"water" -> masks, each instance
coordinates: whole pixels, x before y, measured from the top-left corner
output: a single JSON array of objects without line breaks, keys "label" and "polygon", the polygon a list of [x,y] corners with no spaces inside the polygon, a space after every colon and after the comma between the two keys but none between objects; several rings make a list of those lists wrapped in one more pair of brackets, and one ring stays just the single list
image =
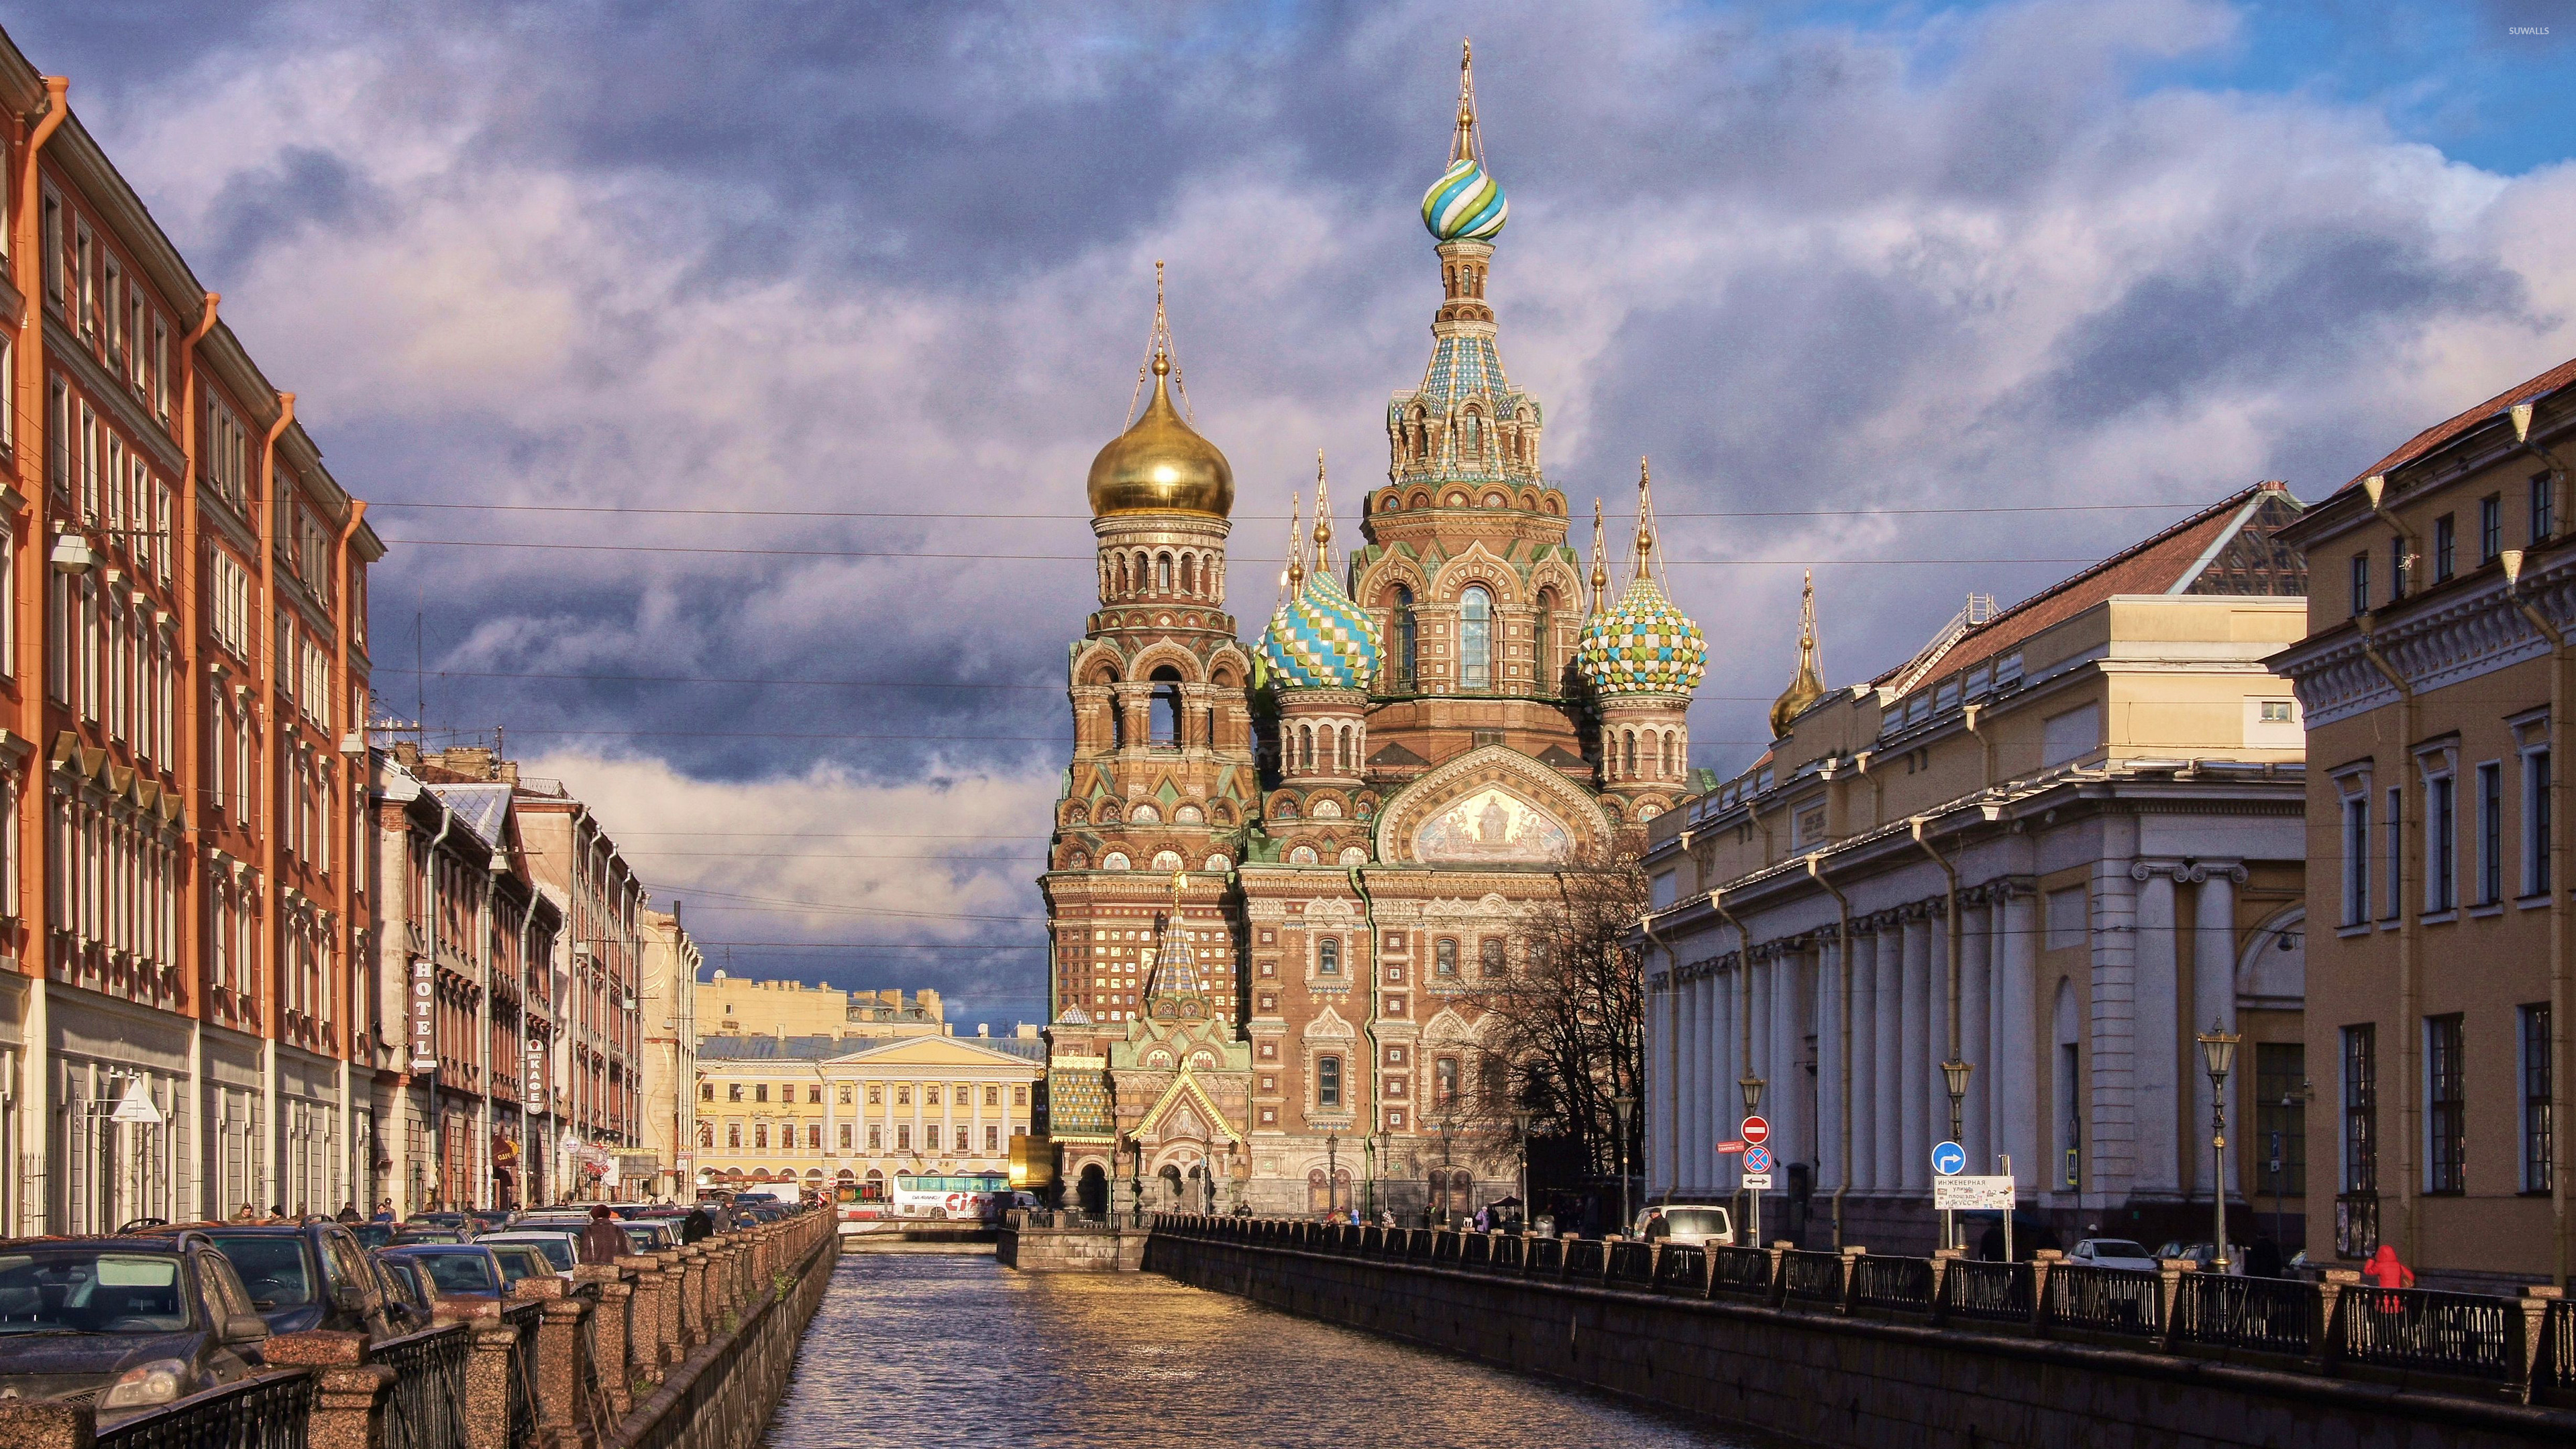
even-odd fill
[{"label": "water", "polygon": [[807,1336],[788,1393],[768,1432],[765,1449],[853,1449],[857,1446],[1021,1445],[1144,1446],[1475,1446],[1753,1446],[1763,1443],[1580,1390],[1285,1314],[1149,1274],[1020,1274],[984,1254],[860,1254],[844,1257]]}]

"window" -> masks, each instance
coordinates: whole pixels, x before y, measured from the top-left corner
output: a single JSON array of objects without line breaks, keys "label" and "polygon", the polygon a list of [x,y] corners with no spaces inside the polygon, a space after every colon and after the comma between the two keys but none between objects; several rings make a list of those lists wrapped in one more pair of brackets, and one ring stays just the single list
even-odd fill
[{"label": "window", "polygon": [[1499,979],[1505,972],[1505,944],[1500,938],[1486,938],[1480,942],[1480,974],[1487,979]]},{"label": "window", "polygon": [[924,1088],[923,1095],[923,1102],[924,1106],[941,1105],[941,1092],[939,1086],[931,1085]]},{"label": "window", "polygon": [[769,1144],[769,1125],[765,1122],[755,1123],[754,1130],[754,1140],[753,1144],[755,1148],[766,1148]]},{"label": "window", "polygon": [[1013,1087],[1012,1100],[1012,1105],[1019,1107],[1024,1107],[1028,1105],[1028,1088],[1025,1084]]},{"label": "window", "polygon": [[823,1090],[820,1083],[808,1085],[807,1094],[807,1103],[812,1104],[820,1104],[823,1100]]},{"label": "window", "polygon": [[924,1146],[926,1151],[939,1151],[942,1139],[941,1124],[935,1122],[924,1125]]},{"label": "window", "polygon": [[2354,1193],[2376,1192],[2376,1126],[2375,1025],[2364,1024],[2342,1028],[2342,1107],[2343,1191]]},{"label": "window", "polygon": [[843,1122],[838,1125],[838,1149],[844,1152],[851,1150],[853,1143],[853,1124]]},{"label": "window", "polygon": [[1316,947],[1317,974],[1323,976],[1339,976],[1341,972],[1341,942],[1339,936],[1325,936],[1317,938]]},{"label": "window", "polygon": [[2457,902],[2455,820],[2455,781],[2448,773],[2427,778],[2426,845],[2427,858],[2425,908],[2429,914],[2455,909]]},{"label": "window", "polygon": [[1444,977],[1455,977],[1458,973],[1458,942],[1452,938],[1441,938],[1435,942],[1434,952],[1435,962],[1435,974]]},{"label": "window", "polygon": [[2555,529],[2553,492],[2550,475],[2545,472],[2533,475],[2529,480],[2529,500],[2530,542],[2535,545],[2545,542],[2554,536]]},{"label": "window", "polygon": [[2343,925],[2362,925],[2371,919],[2371,878],[2373,873],[2370,799],[2366,790],[2346,797],[2343,802],[2344,892]]},{"label": "window", "polygon": [[2551,1007],[2543,1003],[2523,1006],[2518,1011],[2520,1046],[2522,1192],[2546,1194],[2550,1192],[2554,1161],[2554,1127],[2551,1091],[2552,1062]]},{"label": "window", "polygon": [[987,1085],[984,1089],[984,1097],[983,1106],[999,1106],[999,1088],[995,1085]]},{"label": "window", "polygon": [[1392,591],[1390,609],[1390,633],[1394,646],[1389,659],[1395,687],[1401,690],[1411,690],[1417,678],[1418,626],[1414,597],[1409,589],[1399,585]]},{"label": "window", "polygon": [[700,1087],[700,1100],[711,1102],[715,1099],[714,1085],[709,1082],[701,1082]]},{"label": "window", "polygon": [[1337,1108],[1342,1104],[1342,1061],[1338,1055],[1325,1055],[1318,1058],[1316,1073],[1316,1099],[1318,1107]]},{"label": "window", "polygon": [[2426,1192],[2431,1193],[2458,1193],[2464,1189],[2464,1112],[2461,1053],[2463,1032],[2461,1015],[2451,1014],[2426,1018]]},{"label": "window", "polygon": [[2456,531],[2454,515],[2445,513],[2436,518],[2434,526],[2433,555],[2433,579],[2437,584],[2448,580],[2454,576],[2455,535]]},{"label": "window", "polygon": [[999,1126],[994,1124],[987,1124],[985,1128],[985,1138],[984,1151],[989,1154],[998,1152],[1000,1147],[999,1138]]},{"label": "window", "polygon": [[2384,825],[2386,894],[2382,915],[2382,919],[2395,920],[2402,909],[2403,868],[2402,788],[2391,786],[2386,795],[2387,818]]},{"label": "window", "polygon": [[2501,763],[2487,762],[2476,766],[2476,825],[2478,834],[2477,883],[2476,903],[2491,906],[2502,899],[2502,802]]},{"label": "window", "polygon": [[896,1105],[911,1105],[912,1101],[911,1089],[909,1085],[898,1085],[896,1089]]},{"label": "window", "polygon": [[[764,1103],[770,1101],[770,1090],[767,1082],[754,1085],[754,1101]],[[792,1087],[788,1090],[792,1092]]]},{"label": "window", "polygon": [[883,1124],[870,1124],[868,1129],[867,1150],[872,1153],[883,1151]]},{"label": "window", "polygon": [[1454,1056],[1435,1057],[1435,1101],[1441,1104],[1453,1103],[1457,1099],[1459,1079],[1459,1059]]},{"label": "window", "polygon": [[819,1150],[822,1145],[822,1128],[820,1123],[809,1123],[806,1127],[806,1147],[810,1150]]},{"label": "window", "polygon": [[2543,895],[2551,889],[2552,794],[2551,783],[2551,754],[2546,748],[2537,748],[2523,754],[2522,894]]},{"label": "window", "polygon": [[744,1101],[743,1083],[727,1083],[727,1101],[737,1103]]},{"label": "window", "polygon": [[881,1084],[870,1084],[867,1089],[866,1100],[868,1105],[883,1105],[883,1088]]},{"label": "window", "polygon": [[2305,1195],[2304,1104],[2302,1098],[2306,1079],[2304,1043],[2255,1043],[2255,1108],[2260,1192],[2292,1197]]},{"label": "window", "polygon": [[2501,495],[2490,495],[2479,502],[2479,561],[2481,565],[2495,561],[2501,553]]},{"label": "window", "polygon": [[907,1152],[911,1150],[911,1126],[907,1124],[898,1124],[896,1131],[896,1150],[900,1152]]},{"label": "window", "polygon": [[734,1149],[739,1149],[743,1146],[741,1125],[737,1123],[729,1123],[727,1127],[727,1147]]},{"label": "window", "polygon": [[838,1084],[837,1093],[837,1101],[839,1105],[851,1105],[853,1100],[853,1093],[851,1085],[847,1083]]},{"label": "window", "polygon": [[2366,552],[2358,552],[2351,556],[2349,568],[2350,612],[2357,617],[2370,609],[2370,558]]},{"label": "window", "polygon": [[1469,692],[1492,688],[1493,614],[1491,596],[1480,586],[1470,586],[1461,594],[1459,636],[1458,687]]}]

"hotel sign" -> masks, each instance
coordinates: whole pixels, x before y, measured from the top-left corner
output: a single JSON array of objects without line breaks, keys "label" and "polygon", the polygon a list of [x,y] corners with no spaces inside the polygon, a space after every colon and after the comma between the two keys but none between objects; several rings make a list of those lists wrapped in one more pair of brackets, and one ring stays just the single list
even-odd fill
[{"label": "hotel sign", "polygon": [[424,957],[412,962],[411,1001],[411,1068],[415,1071],[434,1071],[439,1065],[435,1042],[436,1008],[434,989],[435,964]]}]

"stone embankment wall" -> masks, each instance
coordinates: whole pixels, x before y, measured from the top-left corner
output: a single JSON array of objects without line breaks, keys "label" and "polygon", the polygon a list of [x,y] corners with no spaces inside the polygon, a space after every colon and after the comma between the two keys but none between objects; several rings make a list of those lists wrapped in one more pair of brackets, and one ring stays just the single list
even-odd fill
[{"label": "stone embankment wall", "polygon": [[2576,1443],[2576,1414],[2505,1402],[2429,1394],[2274,1369],[2076,1343],[1947,1331],[1936,1326],[1604,1287],[1596,1280],[1518,1277],[1206,1235],[1161,1232],[1150,1239],[1145,1270],[1274,1307],[1786,1436],[1800,1443],[1861,1449],[1966,1449],[1972,1446],[2132,1443],[2239,1449],[2485,1449],[2489,1446]]},{"label": "stone embankment wall", "polygon": [[[258,1444],[292,1449],[384,1449],[390,1421],[402,1421],[394,1442],[431,1449],[752,1449],[784,1393],[804,1328],[820,1305],[840,1250],[829,1214],[809,1213],[783,1222],[728,1232],[687,1247],[577,1268],[571,1284],[559,1278],[523,1282],[508,1300],[442,1300],[432,1329],[378,1343],[356,1333],[312,1333],[271,1338],[263,1348],[267,1369],[251,1382],[188,1399],[111,1429],[108,1445],[240,1443],[255,1422]],[[93,1449],[99,1440],[87,1405],[0,1402],[0,1447],[19,1449]]]},{"label": "stone embankment wall", "polygon": [[1004,1266],[1024,1271],[1135,1272],[1143,1266],[1149,1230],[1134,1227],[1124,1228],[1096,1224],[1085,1226],[1032,1226],[1015,1221],[1001,1229],[996,1245],[996,1258]]}]

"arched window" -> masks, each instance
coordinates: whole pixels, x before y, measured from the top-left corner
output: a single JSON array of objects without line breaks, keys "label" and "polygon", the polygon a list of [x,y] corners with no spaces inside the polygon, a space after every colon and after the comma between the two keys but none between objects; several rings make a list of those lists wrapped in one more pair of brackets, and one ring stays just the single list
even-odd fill
[{"label": "arched window", "polygon": [[1455,977],[1458,972],[1458,942],[1453,938],[1442,937],[1435,942],[1435,973],[1442,977]]},{"label": "arched window", "polygon": [[1663,777],[1669,779],[1675,774],[1674,759],[1675,740],[1673,734],[1667,730],[1660,737],[1659,766]]},{"label": "arched window", "polygon": [[1636,736],[1634,731],[1628,731],[1625,737],[1625,757],[1623,765],[1623,774],[1629,778],[1635,778],[1637,771],[1637,761]]},{"label": "arched window", "polygon": [[1338,774],[1349,775],[1353,772],[1352,751],[1352,728],[1344,724],[1335,730],[1335,769]]},{"label": "arched window", "polygon": [[1391,631],[1395,646],[1393,660],[1396,688],[1410,691],[1417,681],[1418,625],[1414,597],[1409,588],[1399,585],[1393,591]]},{"label": "arched window", "polygon": [[1557,606],[1557,597],[1552,589],[1538,595],[1532,625],[1532,676],[1534,692],[1551,696],[1560,690],[1559,673],[1554,654],[1553,616]]},{"label": "arched window", "polygon": [[1173,583],[1172,572],[1172,557],[1167,553],[1157,556],[1157,572],[1156,577],[1158,590],[1167,593],[1171,591]]},{"label": "arched window", "polygon": [[1481,691],[1492,687],[1493,606],[1490,596],[1481,586],[1470,586],[1461,596],[1460,619],[1459,688],[1468,691]]},{"label": "arched window", "polygon": [[[1153,672],[1153,704],[1151,712],[1151,744],[1160,747],[1178,747],[1181,742],[1181,692],[1179,674],[1168,665]],[[1170,562],[1165,559],[1166,572]]]},{"label": "arched window", "polygon": [[1181,591],[1185,594],[1194,593],[1196,573],[1196,562],[1194,556],[1184,553],[1181,563]]}]

